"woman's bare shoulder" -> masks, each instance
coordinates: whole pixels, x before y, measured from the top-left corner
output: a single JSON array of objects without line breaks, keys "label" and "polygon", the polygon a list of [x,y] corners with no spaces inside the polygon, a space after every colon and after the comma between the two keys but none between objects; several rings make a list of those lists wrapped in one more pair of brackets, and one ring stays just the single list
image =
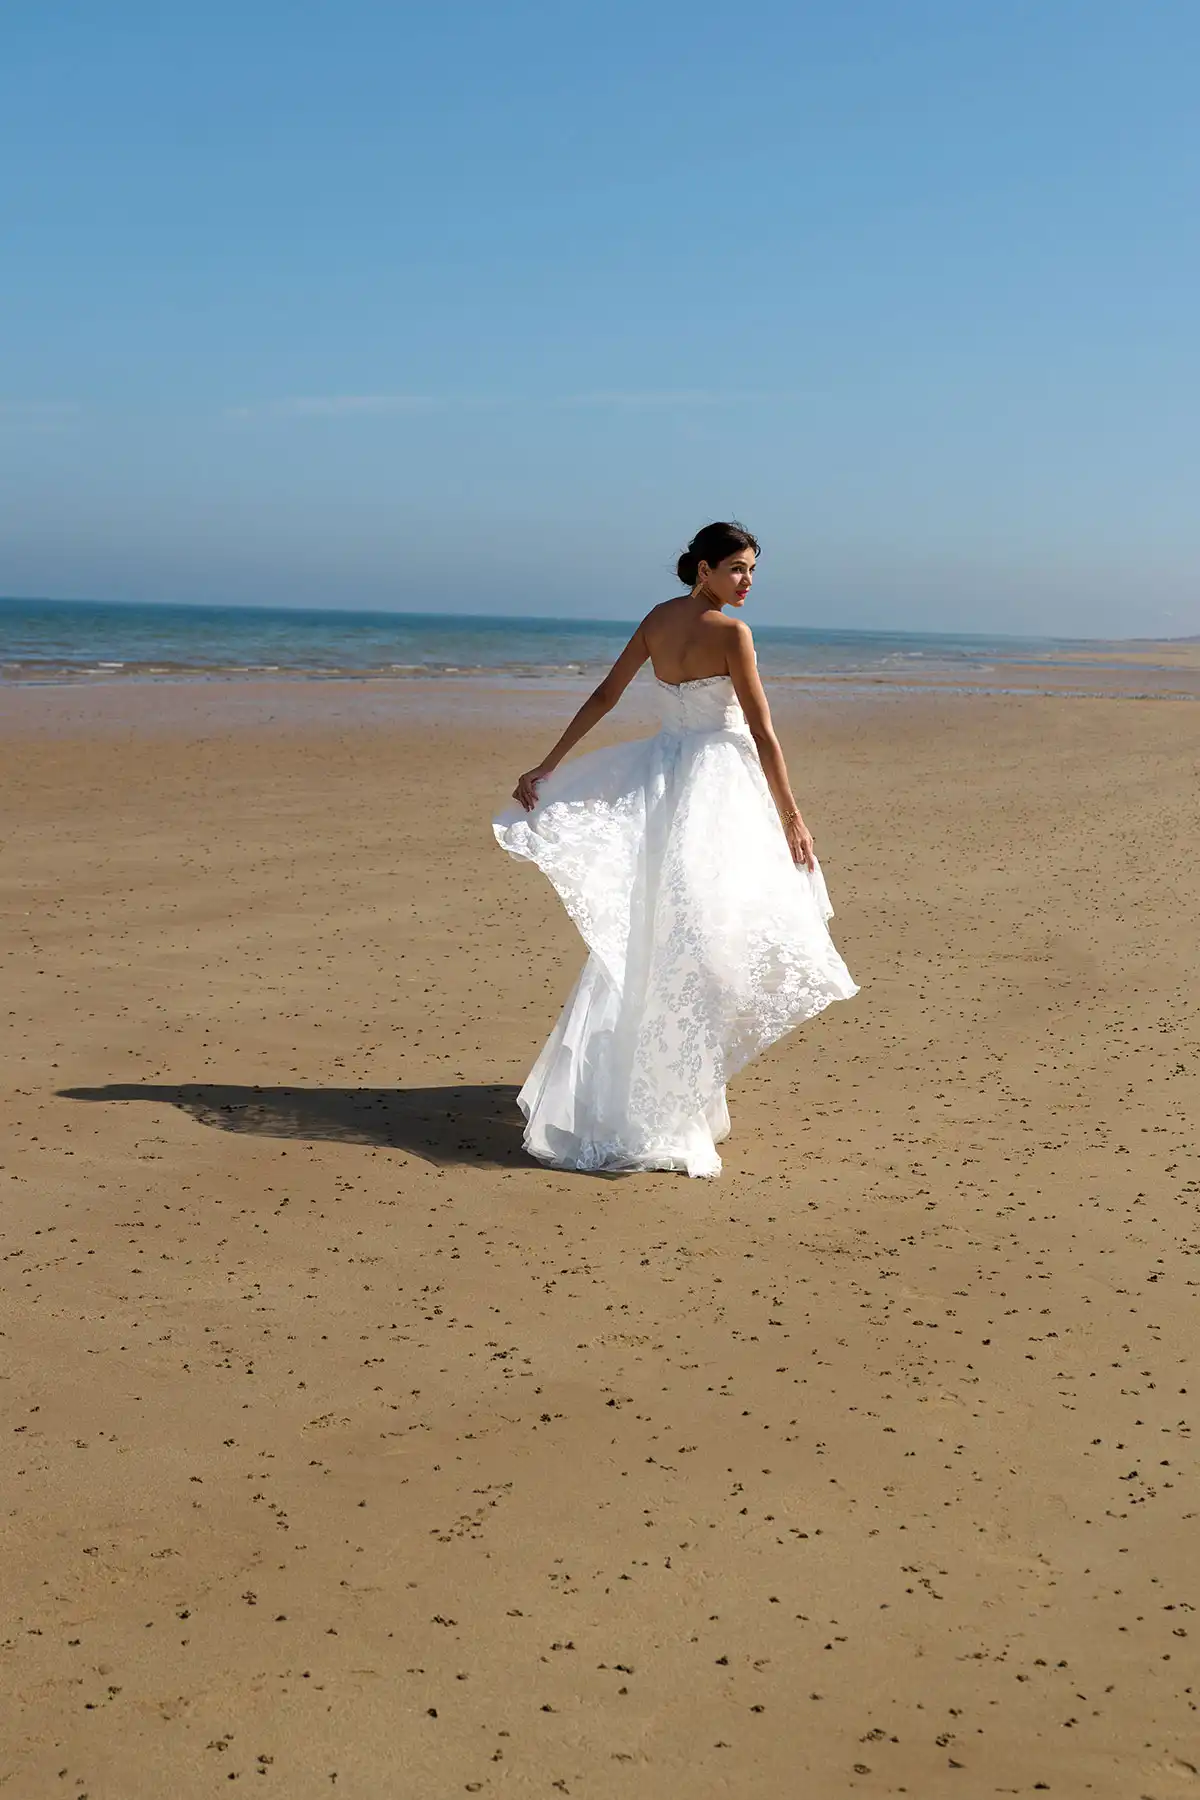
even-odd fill
[{"label": "woman's bare shoulder", "polygon": [[680,615],[689,596],[674,596],[655,605],[642,619],[639,629],[644,633],[652,634],[664,627],[669,628]]},{"label": "woman's bare shoulder", "polygon": [[713,625],[724,633],[727,643],[753,646],[753,636],[749,624],[742,618],[723,614],[712,621]]}]

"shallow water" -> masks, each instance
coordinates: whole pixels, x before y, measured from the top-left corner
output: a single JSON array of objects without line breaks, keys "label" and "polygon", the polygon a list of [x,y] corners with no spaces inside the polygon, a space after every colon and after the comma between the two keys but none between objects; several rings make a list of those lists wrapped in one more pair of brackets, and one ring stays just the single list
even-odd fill
[{"label": "shallow water", "polygon": [[[586,680],[611,663],[632,628],[631,622],[434,615],[353,611],[0,599],[0,682],[36,682],[200,679],[275,676],[333,679],[350,676],[403,679],[503,676],[515,681]],[[1000,665],[1048,669],[1066,666],[1104,646],[1082,640],[1006,638],[971,635],[834,631],[764,626],[755,629],[761,667],[766,675],[800,678],[979,676]]]}]

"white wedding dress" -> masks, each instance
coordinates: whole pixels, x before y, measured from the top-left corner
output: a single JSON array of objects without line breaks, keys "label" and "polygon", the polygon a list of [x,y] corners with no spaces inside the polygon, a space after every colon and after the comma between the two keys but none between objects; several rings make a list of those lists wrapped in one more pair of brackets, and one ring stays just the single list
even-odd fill
[{"label": "white wedding dress", "polygon": [[826,1006],[858,991],[826,928],[832,912],[822,875],[794,866],[754,745],[728,676],[673,685],[657,682],[663,721],[658,735],[593,752],[568,763],[542,782],[534,812],[511,806],[493,823],[497,840],[509,853],[536,863],[554,885],[590,951],[584,970],[518,1098],[527,1122],[524,1147],[542,1162],[577,1170],[686,1170],[690,1176],[715,1177],[722,1167],[714,1145],[730,1131],[724,1084],[754,1055]]}]

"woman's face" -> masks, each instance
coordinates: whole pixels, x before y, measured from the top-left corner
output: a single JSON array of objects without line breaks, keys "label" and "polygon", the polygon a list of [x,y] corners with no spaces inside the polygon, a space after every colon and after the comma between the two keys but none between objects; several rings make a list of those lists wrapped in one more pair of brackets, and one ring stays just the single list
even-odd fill
[{"label": "woman's face", "polygon": [[703,561],[699,565],[699,582],[719,604],[739,607],[744,605],[753,581],[756,555],[752,549],[736,551],[713,568]]}]

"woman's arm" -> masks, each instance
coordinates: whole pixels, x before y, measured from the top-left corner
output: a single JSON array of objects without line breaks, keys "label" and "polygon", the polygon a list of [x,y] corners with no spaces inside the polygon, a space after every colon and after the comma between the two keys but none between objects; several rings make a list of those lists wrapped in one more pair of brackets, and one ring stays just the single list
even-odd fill
[{"label": "woman's arm", "polygon": [[812,838],[802,818],[791,788],[783,754],[773,728],[768,704],[757,669],[750,629],[740,621],[732,621],[733,629],[727,657],[728,670],[755,743],[766,780],[777,808],[794,862],[811,870],[815,867]]},{"label": "woman's arm", "polygon": [[562,759],[616,704],[634,676],[649,658],[649,650],[645,640],[643,625],[639,626],[606,676],[579,709],[545,760],[535,768],[520,777],[512,796],[528,811],[536,805],[538,784],[556,768]]}]

